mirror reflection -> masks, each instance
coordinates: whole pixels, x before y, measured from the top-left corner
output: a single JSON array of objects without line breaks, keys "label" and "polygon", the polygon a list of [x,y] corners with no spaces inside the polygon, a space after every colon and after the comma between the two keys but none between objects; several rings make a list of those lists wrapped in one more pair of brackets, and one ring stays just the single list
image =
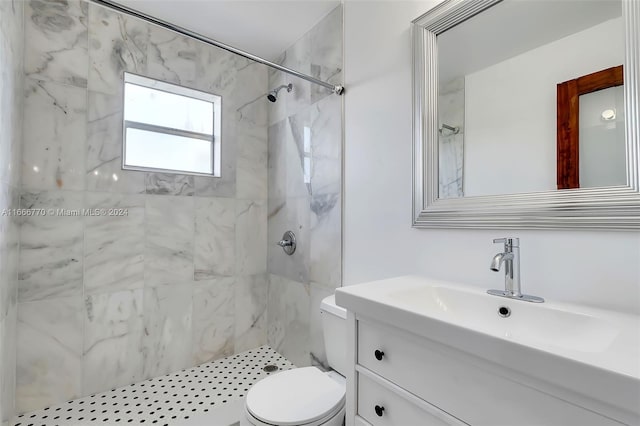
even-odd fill
[{"label": "mirror reflection", "polygon": [[621,79],[624,62],[624,27],[620,0],[564,0],[557,1],[505,0],[443,33],[438,36],[439,198],[450,198],[535,192],[581,188],[626,185],[626,172],[623,82],[591,86],[590,91],[568,91],[575,97],[569,121],[561,118],[562,84],[612,69],[617,69]]},{"label": "mirror reflection", "polygon": [[579,187],[594,187],[624,185],[626,181],[626,152],[624,126],[624,113],[623,90],[622,85],[587,94],[579,97]]}]

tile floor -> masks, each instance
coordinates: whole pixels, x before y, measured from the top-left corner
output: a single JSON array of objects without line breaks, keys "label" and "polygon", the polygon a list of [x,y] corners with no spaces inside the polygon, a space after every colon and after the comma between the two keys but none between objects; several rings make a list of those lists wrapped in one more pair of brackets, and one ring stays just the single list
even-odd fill
[{"label": "tile floor", "polygon": [[14,426],[28,426],[113,425],[125,424],[140,425],[161,425],[170,426],[176,423],[187,424],[189,419],[202,418],[202,415],[225,404],[236,401],[244,396],[252,384],[272,373],[262,370],[266,365],[274,365],[278,367],[277,371],[288,370],[296,367],[292,363],[268,346],[263,346],[251,350],[185,370],[98,394],[74,400],[55,406],[17,416],[9,425]]}]

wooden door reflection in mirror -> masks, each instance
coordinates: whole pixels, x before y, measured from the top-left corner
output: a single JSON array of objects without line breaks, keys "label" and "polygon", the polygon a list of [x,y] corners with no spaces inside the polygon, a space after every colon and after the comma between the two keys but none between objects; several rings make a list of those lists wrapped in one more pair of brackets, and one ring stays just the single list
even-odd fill
[{"label": "wooden door reflection in mirror", "polygon": [[[624,137],[624,110],[615,107],[615,98],[619,99],[618,103],[622,105],[623,66],[620,65],[557,84],[557,189],[580,188],[583,180],[583,187],[625,185],[626,179]],[[605,133],[600,132],[595,138],[602,138],[594,143],[587,138],[580,138],[581,119],[580,96],[586,95],[616,87],[621,89],[611,93],[601,92],[598,102],[604,101],[607,105],[598,112],[598,128],[603,129]],[[585,168],[586,158],[581,159],[581,146],[586,144],[593,146],[588,154],[582,153],[584,157],[594,157],[588,164],[594,164],[588,174],[580,167]],[[603,136],[614,140],[608,143]],[[583,118],[583,122],[589,119]],[[621,144],[615,141],[620,140]]]}]

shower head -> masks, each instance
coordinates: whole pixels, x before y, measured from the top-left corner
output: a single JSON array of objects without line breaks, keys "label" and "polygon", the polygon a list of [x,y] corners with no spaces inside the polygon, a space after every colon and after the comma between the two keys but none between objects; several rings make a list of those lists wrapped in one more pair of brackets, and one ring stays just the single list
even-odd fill
[{"label": "shower head", "polygon": [[282,85],[273,90],[268,93],[267,98],[270,102],[274,102],[274,104],[277,100],[278,93],[281,89],[286,88],[287,92],[291,92],[293,88],[293,86],[290,82],[288,85]]}]

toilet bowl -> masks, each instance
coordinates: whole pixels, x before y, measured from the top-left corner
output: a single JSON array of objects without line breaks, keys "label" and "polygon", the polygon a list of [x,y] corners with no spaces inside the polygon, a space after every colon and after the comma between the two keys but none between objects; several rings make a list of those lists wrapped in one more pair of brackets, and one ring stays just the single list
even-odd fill
[{"label": "toilet bowl", "polygon": [[334,296],[329,296],[323,300],[320,307],[325,348],[329,365],[333,370],[325,372],[316,367],[308,367],[292,369],[274,374],[260,381],[251,387],[246,396],[241,425],[266,426],[343,426],[345,417],[345,404],[346,382],[344,375],[346,363],[346,311],[335,304]]}]

